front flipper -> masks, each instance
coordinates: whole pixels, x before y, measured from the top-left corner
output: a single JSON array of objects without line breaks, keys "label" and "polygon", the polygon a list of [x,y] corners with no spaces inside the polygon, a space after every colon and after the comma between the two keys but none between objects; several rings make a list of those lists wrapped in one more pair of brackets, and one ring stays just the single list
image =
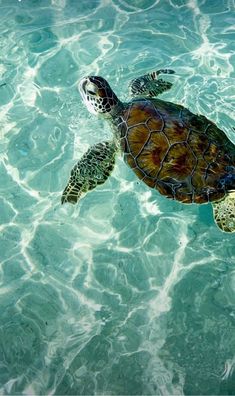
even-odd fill
[{"label": "front flipper", "polygon": [[217,225],[222,231],[227,232],[235,232],[235,192],[228,194],[222,201],[216,202],[212,202],[214,215],[214,218]]},{"label": "front flipper", "polygon": [[167,90],[171,88],[173,84],[170,82],[165,81],[161,79],[158,79],[158,75],[163,73],[166,74],[172,74],[176,73],[173,70],[169,69],[161,69],[159,70],[142,76],[138,78],[132,80],[129,86],[130,93],[132,96],[136,96],[140,95],[150,97],[155,97]]},{"label": "front flipper", "polygon": [[114,167],[115,163],[115,157],[117,150],[116,144],[112,141],[98,143],[91,147],[82,157],[74,167],[71,172],[70,178],[68,183],[66,187],[63,192],[62,196],[61,203],[69,202],[73,204],[77,203],[82,194],[87,192],[93,189],[98,185],[104,183],[110,175]]}]

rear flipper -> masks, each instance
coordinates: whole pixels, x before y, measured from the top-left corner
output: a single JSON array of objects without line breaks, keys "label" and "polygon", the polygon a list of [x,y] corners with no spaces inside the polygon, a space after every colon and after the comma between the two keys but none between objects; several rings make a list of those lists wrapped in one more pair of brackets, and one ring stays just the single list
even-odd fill
[{"label": "rear flipper", "polygon": [[235,232],[235,192],[230,192],[222,201],[216,202],[212,202],[214,215],[214,218],[217,225],[222,231],[227,232]]},{"label": "rear flipper", "polygon": [[81,196],[83,194],[97,187],[96,186],[105,182],[111,173],[114,167],[115,161],[115,156],[117,151],[117,147],[115,143],[111,141],[99,143],[91,147],[83,156],[73,168],[67,185],[63,192],[61,202],[63,204],[69,202],[73,204],[77,203]]}]

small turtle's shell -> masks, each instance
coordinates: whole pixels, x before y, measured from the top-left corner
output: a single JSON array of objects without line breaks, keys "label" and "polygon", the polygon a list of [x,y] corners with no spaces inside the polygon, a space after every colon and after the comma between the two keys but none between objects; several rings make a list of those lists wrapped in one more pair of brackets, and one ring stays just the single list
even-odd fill
[{"label": "small turtle's shell", "polygon": [[155,99],[136,99],[127,105],[118,119],[118,129],[121,135],[121,146],[124,152],[125,160],[140,179],[144,181],[148,186],[158,189],[160,193],[168,197],[187,203],[195,202],[200,203],[222,199],[226,193],[226,181],[230,173],[235,171],[235,147],[226,136],[223,131],[219,130],[216,125],[202,116],[196,116],[182,106]]}]

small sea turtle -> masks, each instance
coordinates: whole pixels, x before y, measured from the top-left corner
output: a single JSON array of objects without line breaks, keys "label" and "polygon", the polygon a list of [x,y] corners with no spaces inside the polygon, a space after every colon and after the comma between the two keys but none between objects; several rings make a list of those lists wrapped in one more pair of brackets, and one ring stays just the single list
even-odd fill
[{"label": "small sea turtle", "polygon": [[93,189],[98,185],[104,183],[111,173],[114,167],[116,155],[119,149],[123,152],[125,161],[132,169],[138,177],[150,187],[158,190],[162,195],[186,203],[195,203],[200,204],[212,202],[215,220],[218,226],[225,232],[235,232],[235,163],[235,146],[219,128],[205,117],[200,115],[196,115],[180,105],[157,99],[157,95],[171,88],[171,83],[158,78],[159,73],[175,73],[171,70],[165,69],[139,77],[131,82],[130,89],[133,99],[127,103],[122,103],[117,97],[106,80],[99,76],[89,76],[81,80],[79,87],[82,98],[88,109],[91,113],[105,115],[113,127],[113,139],[96,144],[87,151],[73,169],[68,183],[62,195],[62,203],[69,202],[76,203],[83,193]]}]

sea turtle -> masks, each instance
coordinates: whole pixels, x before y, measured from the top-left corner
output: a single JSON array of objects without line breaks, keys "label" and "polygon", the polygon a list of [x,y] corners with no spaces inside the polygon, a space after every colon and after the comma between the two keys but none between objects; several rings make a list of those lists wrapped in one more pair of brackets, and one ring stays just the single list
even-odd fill
[{"label": "sea turtle", "polygon": [[89,76],[82,79],[79,85],[79,89],[84,102],[91,113],[104,115],[112,124],[114,133],[112,140],[94,144],[84,155],[71,171],[71,176],[62,196],[62,204],[66,202],[76,203],[83,193],[93,189],[98,185],[104,183],[111,173],[114,167],[116,154],[120,149],[123,153],[125,161],[140,179],[150,187],[158,190],[162,195],[186,203],[195,203],[200,204],[212,202],[215,221],[224,232],[235,232],[235,173],[235,146],[228,138],[223,131],[205,117],[200,115],[195,115],[181,105],[157,99],[157,95],[171,88],[171,83],[158,78],[161,73],[175,73],[171,70],[166,69],[144,75],[133,80],[130,85],[130,92],[133,97],[128,103],[121,102],[105,79],[99,76]]}]

